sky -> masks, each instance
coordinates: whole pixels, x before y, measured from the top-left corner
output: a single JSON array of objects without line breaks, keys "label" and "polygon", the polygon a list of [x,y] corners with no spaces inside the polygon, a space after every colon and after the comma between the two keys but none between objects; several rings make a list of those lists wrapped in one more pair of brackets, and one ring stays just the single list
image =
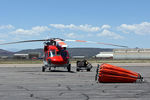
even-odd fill
[{"label": "sky", "polygon": [[[149,39],[150,41],[150,12],[149,14],[150,8],[150,0],[0,0],[0,43],[11,42],[34,39],[38,39],[59,38],[77,40],[83,40],[99,42],[109,43],[128,46],[130,48],[150,48]],[[0,45],[0,49],[3,49],[12,51],[26,49],[43,48],[43,42],[38,42],[36,43],[28,43],[8,45]],[[68,45],[68,47],[83,47],[106,48],[119,48],[117,47],[96,44],[76,43],[70,42],[66,42]]]}]

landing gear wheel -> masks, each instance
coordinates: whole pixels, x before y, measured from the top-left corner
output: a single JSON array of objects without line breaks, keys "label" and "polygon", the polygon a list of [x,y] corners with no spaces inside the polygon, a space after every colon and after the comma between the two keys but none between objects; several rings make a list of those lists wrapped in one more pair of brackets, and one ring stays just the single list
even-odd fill
[{"label": "landing gear wheel", "polygon": [[90,70],[91,69],[87,69],[88,73]]},{"label": "landing gear wheel", "polygon": [[71,65],[70,63],[67,67],[68,72],[72,71],[71,70]]},{"label": "landing gear wheel", "polygon": [[45,72],[45,66],[42,66],[42,72]]},{"label": "landing gear wheel", "polygon": [[49,71],[51,71],[51,67],[49,67]]},{"label": "landing gear wheel", "polygon": [[77,68],[76,71],[79,72],[81,70]]}]

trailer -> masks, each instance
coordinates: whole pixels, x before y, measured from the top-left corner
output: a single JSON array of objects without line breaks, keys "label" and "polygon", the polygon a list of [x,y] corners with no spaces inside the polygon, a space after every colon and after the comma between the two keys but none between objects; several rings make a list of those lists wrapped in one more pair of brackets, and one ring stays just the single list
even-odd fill
[{"label": "trailer", "polygon": [[87,70],[88,72],[91,71],[92,67],[93,67],[88,61],[84,59],[85,60],[79,61],[77,61],[76,64],[77,67],[76,70],[78,72],[81,70]]}]

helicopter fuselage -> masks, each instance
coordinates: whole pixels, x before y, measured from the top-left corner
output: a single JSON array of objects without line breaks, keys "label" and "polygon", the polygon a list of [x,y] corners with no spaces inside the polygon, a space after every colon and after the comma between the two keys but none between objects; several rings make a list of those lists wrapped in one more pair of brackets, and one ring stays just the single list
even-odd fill
[{"label": "helicopter fuselage", "polygon": [[46,61],[48,65],[53,65],[51,64],[56,65],[61,65],[59,66],[66,64],[70,63],[69,62],[69,55],[68,51],[61,47],[59,47],[55,45],[47,45],[49,46],[45,46],[44,49],[44,61]]}]

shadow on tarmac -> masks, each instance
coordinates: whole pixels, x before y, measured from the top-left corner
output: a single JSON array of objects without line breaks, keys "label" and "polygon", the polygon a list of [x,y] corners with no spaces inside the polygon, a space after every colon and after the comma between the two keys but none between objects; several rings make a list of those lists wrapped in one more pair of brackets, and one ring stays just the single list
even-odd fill
[{"label": "shadow on tarmac", "polygon": [[73,71],[67,72],[69,71],[57,70],[52,70],[50,71],[45,71],[48,72],[64,72],[73,73],[77,73]]}]

